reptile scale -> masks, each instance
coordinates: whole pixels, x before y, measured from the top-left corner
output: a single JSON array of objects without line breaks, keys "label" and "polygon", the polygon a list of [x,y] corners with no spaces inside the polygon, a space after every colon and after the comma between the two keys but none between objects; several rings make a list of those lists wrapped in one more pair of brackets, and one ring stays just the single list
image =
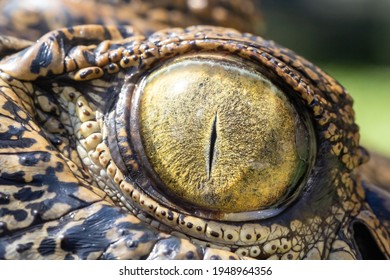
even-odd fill
[{"label": "reptile scale", "polygon": [[1,1],[0,40],[0,259],[390,259],[390,192],[363,181],[359,167],[368,161],[369,155],[359,144],[359,132],[354,120],[351,97],[338,82],[311,63],[289,50],[254,34],[261,21],[252,1],[179,1],[37,1],[26,6],[26,1]]}]

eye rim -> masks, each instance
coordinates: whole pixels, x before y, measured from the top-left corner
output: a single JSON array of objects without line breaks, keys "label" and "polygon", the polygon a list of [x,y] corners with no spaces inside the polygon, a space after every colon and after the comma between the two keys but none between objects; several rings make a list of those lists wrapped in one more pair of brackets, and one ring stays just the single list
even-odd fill
[{"label": "eye rim", "polygon": [[[152,48],[147,41],[146,46],[158,55],[150,57],[149,50],[145,51],[144,44],[134,49],[142,57],[146,53],[145,60],[140,61],[139,65],[127,72],[125,87],[136,86],[138,74],[174,57],[195,52],[200,53],[216,50],[225,54],[236,55],[264,67],[266,76],[286,92],[291,92],[308,113],[315,132],[318,150],[317,155],[323,154],[324,156],[316,158],[306,186],[302,195],[291,208],[274,218],[248,223],[229,223],[222,221],[217,221],[221,228],[232,224],[243,225],[253,228],[260,227],[271,228],[271,224],[288,227],[296,219],[300,220],[302,210],[309,214],[305,226],[311,224],[309,217],[316,215],[323,216],[322,212],[312,211],[313,202],[325,193],[335,190],[328,185],[323,185],[319,179],[322,175],[324,170],[330,170],[330,165],[338,164],[338,169],[351,173],[354,166],[348,167],[348,161],[342,158],[345,153],[340,153],[333,149],[335,143],[340,143],[347,138],[346,147],[350,155],[360,166],[362,157],[358,143],[358,129],[354,121],[351,98],[344,88],[325,73],[309,62],[289,51],[271,42],[250,34],[232,33],[225,29],[221,30],[210,27],[191,27],[190,32],[194,29],[199,32],[194,36],[183,29],[163,32],[151,40]],[[137,214],[140,210],[146,212],[147,217],[151,216],[169,227],[174,231],[179,230],[194,241],[209,241],[213,243],[226,244],[234,250],[243,246],[248,246],[249,242],[237,243],[219,239],[189,230],[178,222],[191,217],[176,213],[174,217],[177,223],[163,221],[145,207],[138,207]],[[122,141],[118,143],[109,143],[109,148],[120,149],[121,161],[127,165],[122,168],[126,183],[138,189],[137,193],[143,192],[128,175],[139,171],[139,166],[130,164],[138,157],[128,152],[129,144]],[[123,134],[118,139],[128,139],[124,123],[124,108],[115,108],[118,117],[114,122],[116,129],[109,128],[109,130]],[[330,139],[329,122],[344,131],[340,138],[335,140]],[[332,115],[337,115],[340,108],[344,110],[345,117],[335,119]],[[217,223],[210,220],[202,220],[203,223]],[[128,100],[118,104],[130,104]],[[128,93],[122,89],[121,95]],[[127,98],[118,96],[123,101]],[[351,140],[347,134],[354,136]],[[262,243],[254,242],[249,245]],[[121,187],[122,193],[126,190]],[[221,33],[216,35],[217,30]],[[329,196],[328,201],[333,197]]]},{"label": "eye rim", "polygon": [[[307,187],[299,200],[289,209],[274,218],[259,221],[245,225],[249,227],[264,226],[265,235],[273,239],[280,234],[288,239],[296,235],[303,239],[305,231],[313,228],[323,219],[333,217],[331,221],[337,227],[344,219],[338,216],[337,208],[329,207],[342,200],[349,189],[356,187],[352,167],[347,166],[348,160],[344,160],[344,156],[351,156],[353,160],[361,164],[359,153],[357,127],[354,122],[353,110],[348,109],[352,104],[349,94],[328,76],[303,59],[277,46],[271,42],[264,41],[260,38],[255,39],[245,34],[240,34],[227,42],[215,39],[212,34],[206,37],[213,39],[207,44],[208,50],[215,49],[215,44],[238,45],[242,44],[242,37],[250,38],[251,42],[243,46],[257,49],[256,53],[258,57],[253,59],[254,62],[266,65],[271,75],[283,82],[283,86],[291,90],[309,113],[315,128],[319,151],[317,159]],[[123,165],[122,169],[123,173],[117,167],[115,177],[110,173],[110,178],[122,192],[116,194],[115,204],[127,208],[143,221],[158,229],[173,235],[177,231],[181,232],[181,238],[184,234],[194,243],[204,246],[208,244],[215,245],[217,240],[204,238],[199,234],[187,231],[185,226],[178,225],[181,215],[174,217],[178,224],[162,222],[156,214],[143,206],[139,207],[133,211],[131,206],[126,205],[127,198],[125,193],[130,194],[133,190],[127,191],[125,185],[133,185],[139,189],[134,191],[138,197],[141,191],[127,174],[133,169]],[[141,47],[134,47],[134,51],[142,57],[139,64],[131,68],[125,69],[121,62],[122,71],[112,93],[117,93],[122,86],[124,79],[136,83],[137,79],[129,78],[129,75],[135,75],[144,69],[149,69],[151,64],[145,60],[161,61],[165,60],[164,55],[159,55],[155,59],[143,58],[144,51],[143,46],[151,46],[147,40]],[[104,107],[105,115],[96,117],[98,121],[103,120],[102,131],[105,143],[114,155],[111,145],[117,149],[127,147],[122,143],[107,143],[108,136],[112,139],[124,139],[123,135],[116,135],[112,138],[105,132],[109,123],[106,117],[114,107],[108,104]],[[244,249],[247,244],[229,243],[234,245],[228,246],[222,241],[224,248],[229,247],[232,251]],[[125,162],[122,158],[110,159],[110,168],[104,167],[109,172],[114,163]],[[235,49],[234,54],[248,58],[251,51],[242,52]],[[183,54],[183,49],[176,51],[177,44],[169,50],[176,56]],[[130,154],[122,150],[116,154],[125,155],[127,159],[132,158]],[[116,125],[118,133],[124,126],[119,122],[111,122]],[[332,177],[325,181],[323,175],[328,173]],[[195,43],[190,37],[184,44]],[[121,114],[121,108],[115,108],[117,115]],[[174,30],[175,36],[181,36],[180,31]],[[320,227],[316,234],[325,234]],[[166,48],[165,41],[157,47]],[[341,148],[334,145],[336,143],[344,143]],[[266,233],[266,228],[270,229],[272,234]],[[122,179],[117,180],[116,176],[122,175]],[[160,227],[158,222],[167,225]],[[226,223],[219,222],[222,228]],[[320,200],[321,206],[315,205]],[[337,127],[335,132],[332,127]],[[342,129],[342,134],[337,131]],[[266,57],[263,61],[260,57]],[[243,225],[242,222],[235,225]]]},{"label": "eye rim", "polygon": [[[119,147],[120,154],[127,156],[124,152],[127,148],[131,151],[125,160],[120,165],[126,169],[130,180],[134,182],[148,195],[154,200],[164,206],[184,214],[194,216],[205,219],[227,222],[243,222],[268,219],[279,214],[288,208],[299,196],[303,190],[315,163],[317,143],[312,122],[306,109],[292,96],[291,91],[281,90],[290,102],[293,102],[293,107],[299,112],[304,112],[304,118],[300,117],[302,124],[305,119],[306,131],[311,134],[306,137],[311,137],[314,147],[310,155],[309,163],[306,170],[306,173],[292,190],[287,192],[284,199],[283,205],[273,208],[242,212],[234,212],[230,213],[198,209],[195,207],[189,207],[173,200],[155,186],[153,180],[159,180],[158,175],[154,173],[145,153],[141,139],[139,125],[137,118],[140,103],[135,100],[140,97],[142,84],[147,76],[153,71],[169,63],[172,63],[179,58],[176,57],[162,61],[141,75],[135,75],[122,87],[121,97],[126,100],[119,100],[118,104],[127,104],[124,108],[132,108],[128,110],[119,109],[126,115],[123,121],[127,135],[127,139],[128,143],[126,148]],[[272,83],[279,88],[278,84],[269,78],[269,74],[264,67],[255,64],[242,57],[229,55],[227,60],[237,59],[242,63],[247,63]],[[220,55],[214,53],[206,52],[195,56],[209,57],[208,56],[216,57]],[[190,58],[195,55],[190,53],[179,56],[180,59]],[[298,111],[297,106],[301,106],[301,110]]]}]

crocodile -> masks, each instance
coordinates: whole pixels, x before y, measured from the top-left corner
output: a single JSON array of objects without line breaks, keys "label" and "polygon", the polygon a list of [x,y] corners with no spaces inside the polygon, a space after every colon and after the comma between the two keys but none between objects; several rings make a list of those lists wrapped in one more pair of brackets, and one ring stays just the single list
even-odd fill
[{"label": "crocodile", "polygon": [[[75,1],[50,1],[43,12],[53,11],[52,5],[62,5],[59,14],[71,23],[71,27],[53,27],[51,17],[25,17],[20,24],[1,24],[0,49],[0,259],[330,259],[390,259],[390,198],[388,190],[365,181],[360,168],[370,159],[368,153],[359,143],[359,128],[355,122],[351,96],[342,85],[315,65],[288,49],[254,34],[253,23],[232,28],[214,25],[238,24],[245,13],[226,19],[227,8],[214,1],[184,1],[188,6],[180,12],[167,1],[149,1],[154,9],[133,8],[142,2],[119,1],[122,6],[130,4],[135,15],[130,20],[121,14],[112,26],[110,10],[96,8],[101,24],[87,24]],[[5,0],[4,17],[8,23],[21,18],[20,7]],[[190,4],[195,9],[188,18],[173,15],[188,13]],[[203,11],[214,8],[215,4],[215,18]],[[247,19],[258,19],[251,8]],[[33,42],[35,35],[54,29]],[[164,11],[169,11],[171,16],[161,19]],[[97,4],[111,7],[106,0]]]}]

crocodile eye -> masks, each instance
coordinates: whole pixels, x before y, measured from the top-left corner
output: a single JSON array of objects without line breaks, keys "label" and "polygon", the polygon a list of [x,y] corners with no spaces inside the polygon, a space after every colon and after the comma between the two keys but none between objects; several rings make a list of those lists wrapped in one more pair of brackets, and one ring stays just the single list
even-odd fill
[{"label": "crocodile eye", "polygon": [[138,154],[143,158],[143,164],[159,191],[171,198],[185,208],[228,213],[248,212],[279,207],[296,197],[308,172],[309,162],[312,157],[311,146],[313,141],[309,123],[305,116],[285,93],[276,86],[252,65],[235,58],[213,55],[205,57],[198,55],[176,59],[149,73],[143,80],[133,98],[133,122],[139,134]]}]

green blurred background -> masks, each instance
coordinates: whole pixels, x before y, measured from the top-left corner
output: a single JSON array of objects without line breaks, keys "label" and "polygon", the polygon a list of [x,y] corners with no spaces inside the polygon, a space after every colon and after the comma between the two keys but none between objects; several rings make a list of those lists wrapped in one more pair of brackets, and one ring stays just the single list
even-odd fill
[{"label": "green blurred background", "polygon": [[356,118],[361,130],[361,143],[367,148],[390,156],[390,0],[263,0],[258,2],[263,12],[265,26],[262,32],[263,36],[293,50],[319,66],[345,86],[355,100],[354,107],[356,114]]}]

